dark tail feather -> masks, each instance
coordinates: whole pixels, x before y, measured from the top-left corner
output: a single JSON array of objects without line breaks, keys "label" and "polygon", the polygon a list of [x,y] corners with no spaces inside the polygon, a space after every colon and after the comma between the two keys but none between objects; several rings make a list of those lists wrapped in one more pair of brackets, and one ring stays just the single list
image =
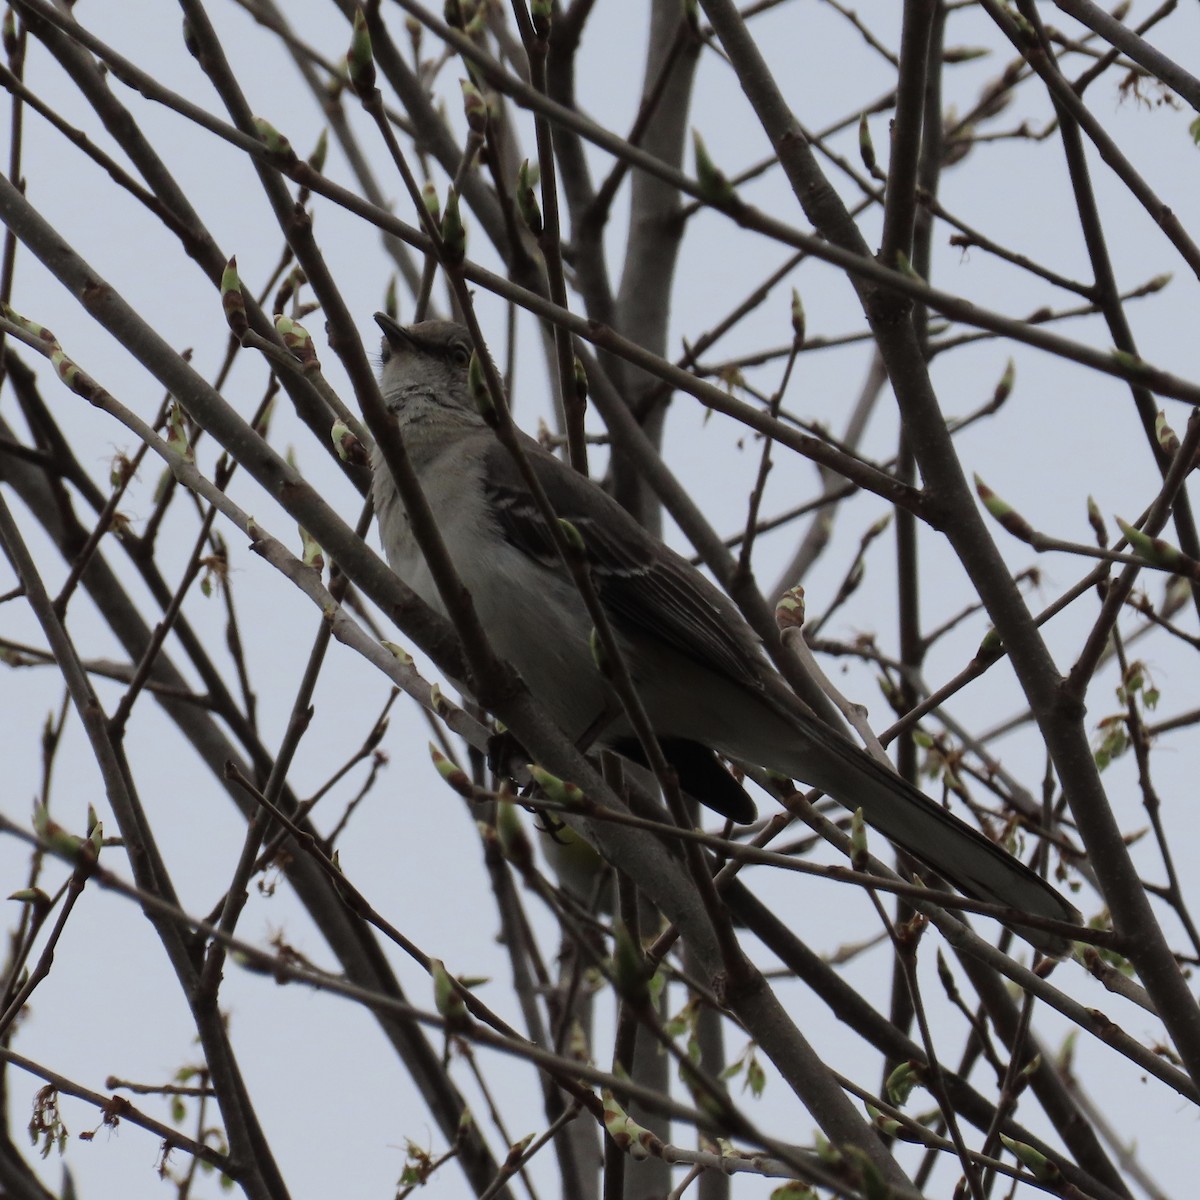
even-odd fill
[{"label": "dark tail feather", "polygon": [[[823,739],[820,753],[796,763],[797,777],[827,793],[850,810],[861,808],[867,823],[945,878],[966,895],[1040,917],[1078,924],[1081,914],[1043,878],[977,830],[962,822],[910,784],[844,738]],[[1019,933],[1045,953],[1060,957],[1069,952],[1069,943],[1059,936],[1021,927]]]}]

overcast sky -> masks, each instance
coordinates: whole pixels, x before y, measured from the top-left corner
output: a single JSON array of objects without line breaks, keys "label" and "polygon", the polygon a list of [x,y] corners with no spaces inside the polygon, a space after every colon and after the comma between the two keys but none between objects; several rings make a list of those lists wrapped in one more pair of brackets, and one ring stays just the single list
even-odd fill
[{"label": "overcast sky", "polygon": [[[444,1145],[369,1014],[340,999],[274,983],[229,965],[221,997],[249,1083],[294,1195],[391,1196],[408,1137],[438,1152]],[[1046,532],[1088,542],[1087,495],[1108,518],[1136,519],[1158,486],[1124,384],[1017,346],[986,341],[935,361],[933,375],[948,417],[968,414],[989,398],[1011,356],[1018,381],[1003,420],[976,426],[957,441],[963,461]],[[341,843],[341,860],[361,890],[423,949],[464,975],[494,977],[480,995],[513,1017],[506,964],[471,816],[427,763],[425,717],[402,696],[383,744],[391,762]],[[108,1076],[159,1083],[198,1059],[189,1015],[151,927],[128,902],[89,887],[13,1047],[101,1092]],[[220,299],[170,235],[32,113],[21,166],[31,201],[173,345],[196,347],[195,367],[211,378],[225,347]],[[156,707],[141,703],[129,728],[129,760],[185,908],[207,914],[232,874],[245,824]],[[944,177],[942,203],[996,239],[1079,279],[1089,271],[1057,140],[991,143]],[[282,242],[244,155],[110,79],[254,290],[275,266]],[[893,73],[829,7],[805,1],[760,18],[761,43],[804,125],[817,130],[889,88]],[[320,616],[226,526],[236,602],[268,747],[277,748]],[[1170,288],[1129,308],[1143,358],[1186,377],[1195,377],[1197,286],[1167,242],[1092,155],[1121,287],[1173,272]],[[1167,1192],[1185,1196],[1194,1173],[1195,1110],[1118,1056],[1089,1046],[1078,1071]],[[672,314],[672,353],[714,323],[780,261],[780,248],[706,213],[689,223]],[[681,396],[669,414],[667,458],[723,535],[740,529],[760,450],[748,432]],[[1200,185],[1187,110],[1118,95],[1113,72],[1088,92],[1089,104],[1158,193],[1187,223]],[[69,354],[129,407],[148,419],[162,401],[160,388],[27,254],[18,252],[13,306],[52,329]],[[335,643],[292,776],[298,794],[309,794],[360,744],[387,698],[388,682]],[[254,108],[308,153],[323,119],[280,47],[233,3],[211,11]],[[616,1],[597,4],[579,74],[580,103],[598,120],[623,131],[635,115],[642,72],[643,6]],[[142,1],[118,6],[78,5],[77,15],[101,37],[193,101],[219,113],[219,102],[182,44],[176,8]],[[62,701],[61,679],[42,668],[0,675],[0,728],[7,747],[0,810],[24,822],[40,787],[39,731]],[[789,340],[789,288],[803,294],[810,336],[836,336],[862,328],[855,296],[839,272],[807,262],[710,359]],[[319,199],[313,206],[318,237],[370,347],[391,269],[374,229]],[[702,57],[691,120],[730,176],[770,152],[728,66],[712,52]],[[153,1173],[159,1145],[148,1133],[126,1126],[70,1145],[66,1157],[84,1198],[165,1194]],[[856,891],[800,877],[762,881],[763,894],[823,951],[876,930],[868,902]],[[940,230],[934,283],[1015,317],[1064,297],[977,250],[962,255]],[[862,347],[803,355],[784,402],[790,412],[841,432],[867,366]],[[22,352],[102,487],[114,452],[133,450],[132,436],[54,383],[48,365]],[[1192,800],[1200,753],[1188,731],[1162,739],[1155,761],[1170,834],[1185,854],[1200,831]],[[846,641],[870,631],[893,653],[892,548],[885,540],[868,561],[868,583],[824,633]],[[264,946],[275,933],[325,967],[333,961],[283,883],[268,897],[253,891],[239,933]],[[794,1015],[834,1068],[875,1087],[876,1058],[798,987],[781,986]],[[55,816],[80,831],[89,802],[105,809],[99,776],[73,715],[55,777]],[[812,612],[825,607],[882,502],[863,495],[838,511],[839,541],[806,582]],[[963,109],[1009,58],[983,16],[957,13],[948,42],[996,51],[954,70],[946,103]],[[925,627],[933,628],[968,604],[971,591],[946,548],[923,532]],[[350,521],[358,514],[358,497],[279,403],[273,444],[295,444],[298,465]],[[59,68],[31,41],[26,75],[31,87],[104,147],[112,144]],[[1022,695],[1006,671],[995,671],[954,699],[955,716],[977,730],[1022,712]],[[480,1055],[517,1137],[540,1127],[541,1105],[532,1071]],[[1160,1036],[1158,1022],[1065,964],[1053,982],[1149,1044]],[[1160,639],[1146,655],[1167,715],[1200,705],[1194,664]],[[346,26],[332,5],[300,0],[286,7],[294,27],[332,59],[344,52]],[[818,487],[812,465],[781,452],[762,510],[769,515],[811,497]],[[532,337],[527,336],[513,406],[527,429],[551,411]],[[1042,744],[1026,725],[991,747],[1035,791],[1044,771]],[[986,626],[975,620],[937,646],[925,671],[935,686],[968,661]],[[1060,667],[1069,667],[1097,607],[1091,599],[1045,630]],[[295,525],[242,473],[230,494],[294,549]],[[71,629],[85,657],[122,657],[82,596],[71,607]],[[745,200],[807,229],[778,171],[744,188]],[[1105,777],[1123,829],[1144,826],[1132,765],[1121,761]],[[247,416],[263,394],[263,364],[243,354],[222,394]],[[190,502],[178,497],[165,529],[164,564],[178,572],[195,536]],[[807,1140],[812,1122],[772,1075],[770,1124],[790,1139]],[[1077,559],[1047,555],[1032,606],[1038,609],[1087,572]],[[796,544],[794,528],[760,539],[755,565],[761,582],[772,583]],[[887,721],[871,670],[828,665],[841,688]],[[224,606],[194,593],[185,611],[214,648],[224,644]],[[884,461],[894,452],[896,419],[886,393],[862,451]],[[124,509],[136,526],[150,513],[161,466],[148,459]],[[0,606],[0,636],[39,645],[44,639],[23,604]],[[25,848],[0,838],[0,894],[24,885]],[[24,509],[17,514],[52,587],[66,570]],[[1168,53],[1197,45],[1200,19],[1189,4],[1169,22]],[[898,43],[898,5],[862,4],[862,15],[891,47]],[[10,1070],[10,1122],[20,1132],[37,1084]],[[1002,127],[1048,119],[1042,92],[1028,87]],[[486,335],[500,354],[506,313],[498,300],[476,296]],[[403,192],[358,113],[353,120],[388,195]],[[394,953],[395,970],[417,1004],[431,1005],[425,973]],[[882,958],[848,966],[849,981],[883,997]],[[1061,331],[1104,348],[1111,340],[1096,321],[1070,321]],[[432,1197],[464,1195],[463,1177],[449,1167],[428,1186]],[[90,1107],[63,1101],[72,1135],[99,1123]],[[1111,674],[1094,690],[1091,721],[1116,708]],[[1067,1025],[1043,1009],[1035,1026],[1054,1049]],[[331,383],[352,400],[332,352],[318,340]],[[1035,561],[1027,546],[1001,541],[1014,569]],[[874,141],[885,163],[888,114],[871,118]],[[328,174],[352,181],[340,150],[331,147]],[[328,803],[326,829],[354,790],[344,786]],[[853,127],[835,143],[849,159],[858,155]],[[1148,845],[1138,859],[1153,880],[1162,873]],[[51,1154],[42,1178],[59,1188],[60,1159]],[[740,1181],[737,1196],[766,1195],[768,1185]],[[0,161],[9,161],[9,123],[0,120]],[[99,681],[96,691],[111,706],[122,689]],[[1168,402],[1168,417],[1181,433],[1188,413]],[[477,230],[469,252],[495,264]],[[923,960],[931,996],[938,991],[931,952]],[[7,389],[0,412],[23,430]],[[0,564],[0,593],[14,586],[9,566]],[[126,875],[119,851],[108,850],[106,863]],[[868,216],[863,231],[875,246],[878,222]],[[456,1080],[477,1101],[465,1070]]]}]

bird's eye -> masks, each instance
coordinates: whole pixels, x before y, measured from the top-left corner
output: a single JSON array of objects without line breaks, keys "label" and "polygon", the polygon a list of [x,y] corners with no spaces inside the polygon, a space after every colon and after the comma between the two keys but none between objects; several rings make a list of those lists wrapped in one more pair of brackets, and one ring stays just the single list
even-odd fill
[{"label": "bird's eye", "polygon": [[461,342],[456,342],[451,346],[449,354],[450,359],[453,364],[459,367],[466,367],[469,363],[471,355],[471,350],[469,346]]}]

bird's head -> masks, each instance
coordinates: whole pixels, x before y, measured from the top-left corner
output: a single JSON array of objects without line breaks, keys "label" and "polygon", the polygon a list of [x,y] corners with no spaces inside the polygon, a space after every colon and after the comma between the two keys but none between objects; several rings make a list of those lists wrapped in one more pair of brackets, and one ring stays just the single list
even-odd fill
[{"label": "bird's head", "polygon": [[374,318],[383,332],[381,351],[381,387],[388,409],[397,416],[409,407],[455,407],[477,416],[477,409],[471,398],[468,382],[468,368],[474,347],[468,329],[456,323],[442,320],[432,320],[404,326],[380,311]]}]

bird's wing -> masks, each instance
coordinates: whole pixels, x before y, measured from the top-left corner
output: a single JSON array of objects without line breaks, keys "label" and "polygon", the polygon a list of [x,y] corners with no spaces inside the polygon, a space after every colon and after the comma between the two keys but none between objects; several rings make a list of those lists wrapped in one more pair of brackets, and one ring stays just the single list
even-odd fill
[{"label": "bird's wing", "polygon": [[[532,466],[557,516],[571,522],[582,538],[598,595],[616,626],[628,635],[649,637],[666,644],[700,665],[756,690],[761,690],[761,651],[731,603],[690,564],[647,534],[623,508],[597,487],[532,442],[525,447]],[[492,457],[486,476],[486,493],[503,536],[509,543],[549,569],[560,570],[558,556],[543,517],[507,451],[495,442],[488,452]]]},{"label": "bird's wing", "polygon": [[[655,541],[609,497],[533,444],[529,456],[555,513],[573,523],[584,541],[598,593],[616,625],[628,634],[657,638],[701,665],[761,695],[771,709],[787,716],[784,744],[767,753],[761,743],[753,761],[790,774],[820,788],[851,809],[862,808],[866,820],[970,895],[1050,918],[1074,922],[1079,914],[1051,885],[982,834],[968,826],[807,711],[779,679],[763,669],[760,651],[730,602],[686,562]],[[508,453],[496,443],[487,473],[489,496],[503,538],[550,569],[561,569],[549,532]],[[1026,931],[1025,936],[1048,953],[1062,955],[1069,944],[1055,935]]]}]

